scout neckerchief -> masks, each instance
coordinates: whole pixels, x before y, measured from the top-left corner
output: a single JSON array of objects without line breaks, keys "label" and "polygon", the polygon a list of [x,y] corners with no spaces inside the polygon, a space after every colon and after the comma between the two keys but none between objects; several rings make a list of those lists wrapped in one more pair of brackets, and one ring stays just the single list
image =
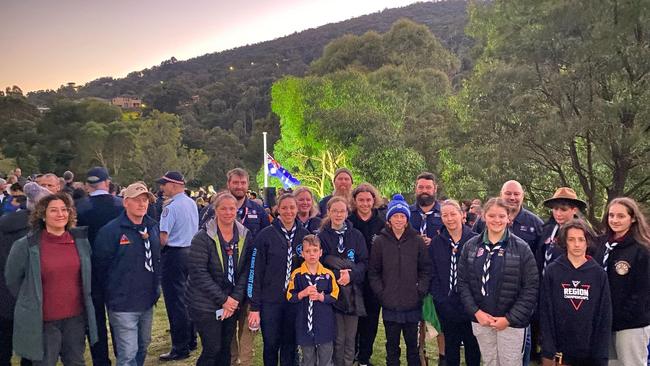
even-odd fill
[{"label": "scout neckerchief", "polygon": [[485,262],[483,266],[482,283],[481,292],[483,296],[488,296],[487,289],[487,283],[490,279],[489,272],[493,255],[501,249],[501,244],[494,245],[492,248],[490,244],[483,242],[484,246],[487,253],[487,257]]},{"label": "scout neckerchief", "polygon": [[450,233],[449,239],[451,247],[451,264],[450,268],[449,291],[450,294],[455,291],[457,283],[457,266],[458,254],[459,256],[458,250],[460,241],[455,243]]},{"label": "scout neckerchief", "polygon": [[[313,300],[309,299],[308,301],[308,305],[307,322],[308,334],[312,334],[313,326]],[[306,277],[309,286],[313,286],[314,283],[311,277],[311,273],[306,273]]]},{"label": "scout neckerchief", "polygon": [[[237,231],[233,231],[233,240],[231,240],[231,244],[228,246],[233,247],[232,242],[234,242],[234,234],[238,235],[238,242],[234,245],[233,252],[233,256],[235,251],[240,251],[241,253],[245,253],[245,235],[239,235]],[[224,264],[224,269],[228,274],[228,278],[229,282],[232,279],[231,283],[235,284],[234,283],[234,265],[234,258],[228,258],[228,263]],[[215,246],[218,252],[219,260],[223,262],[222,246],[220,236],[217,231],[213,239],[215,242]],[[243,256],[241,254],[239,257],[240,262]],[[232,277],[230,274],[231,268],[232,264]],[[233,230],[237,230],[236,226]],[[229,260],[233,259],[232,262]],[[228,256],[228,251],[226,253]]]},{"label": "scout neckerchief", "polygon": [[607,266],[608,268],[607,262],[610,254],[619,243],[618,242],[614,242],[610,244],[609,241],[605,243],[605,247],[606,247],[602,265],[605,271],[607,271]]},{"label": "scout neckerchief", "polygon": [[145,261],[144,265],[146,270],[150,272],[154,272],[153,265],[151,247],[149,237],[149,235],[147,231],[146,225],[142,231],[138,230],[143,240],[145,249]]},{"label": "scout neckerchief", "polygon": [[293,227],[289,230],[285,229],[282,223],[279,224],[287,242],[287,259],[285,280],[285,284],[284,289],[287,290],[291,275],[292,264],[293,254],[293,249],[292,244],[295,234],[297,230],[297,225],[294,223]]},{"label": "scout neckerchief", "polygon": [[434,209],[432,208],[431,210],[425,213],[425,212],[420,211],[421,219],[422,217],[420,228],[419,230],[421,235],[427,235],[427,218],[434,213]]},{"label": "scout neckerchief", "polygon": [[554,241],[555,236],[559,228],[559,224],[556,224],[552,232],[548,242],[546,245],[545,250],[543,267],[542,274],[544,276],[547,265],[551,263],[550,262],[552,258],[553,253]]},{"label": "scout neckerchief", "polygon": [[347,230],[347,226],[345,222],[344,222],[341,228],[337,230],[333,228],[332,228],[338,236],[338,241],[337,250],[339,254],[340,254],[344,253],[345,249],[344,242],[344,236]]}]

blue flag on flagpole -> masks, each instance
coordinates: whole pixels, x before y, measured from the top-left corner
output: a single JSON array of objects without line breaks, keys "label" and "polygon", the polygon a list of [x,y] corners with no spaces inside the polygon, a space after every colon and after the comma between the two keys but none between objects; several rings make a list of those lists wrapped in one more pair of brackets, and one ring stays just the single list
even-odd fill
[{"label": "blue flag on flagpole", "polygon": [[275,177],[279,179],[282,183],[285,189],[300,185],[300,181],[294,177],[282,166],[269,154],[267,152],[267,161],[269,176]]}]

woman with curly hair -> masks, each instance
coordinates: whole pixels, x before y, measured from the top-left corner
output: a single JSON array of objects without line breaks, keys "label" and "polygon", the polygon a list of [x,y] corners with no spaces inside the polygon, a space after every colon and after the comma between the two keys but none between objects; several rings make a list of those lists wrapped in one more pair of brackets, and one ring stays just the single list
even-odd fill
[{"label": "woman with curly hair", "polygon": [[10,252],[5,269],[5,275],[8,287],[17,296],[14,318],[14,336],[13,347],[15,353],[40,365],[56,365],[60,355],[64,365],[84,365],[85,337],[87,327],[92,345],[96,342],[97,335],[93,304],[91,300],[91,268],[90,249],[86,228],[75,228],[76,216],[73,201],[66,193],[62,192],[46,196],[39,201],[30,218],[31,230],[26,236],[16,241]]}]

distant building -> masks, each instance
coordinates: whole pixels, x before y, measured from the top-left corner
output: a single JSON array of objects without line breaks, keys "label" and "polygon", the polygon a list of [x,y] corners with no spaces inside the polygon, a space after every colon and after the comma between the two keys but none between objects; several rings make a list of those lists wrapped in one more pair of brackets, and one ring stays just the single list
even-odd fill
[{"label": "distant building", "polygon": [[136,97],[124,96],[119,96],[121,97],[116,97],[111,100],[111,104],[117,106],[121,107],[123,109],[137,109],[141,108],[142,104],[142,100]]}]

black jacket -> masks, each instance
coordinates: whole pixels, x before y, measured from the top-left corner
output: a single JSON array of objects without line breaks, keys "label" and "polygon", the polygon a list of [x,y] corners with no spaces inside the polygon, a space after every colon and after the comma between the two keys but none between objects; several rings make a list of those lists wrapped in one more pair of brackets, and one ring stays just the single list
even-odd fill
[{"label": "black jacket", "polygon": [[[613,316],[612,330],[617,331],[644,327],[650,324],[650,254],[647,248],[638,242],[629,234],[616,246],[609,256],[607,264],[607,273],[611,292]],[[594,258],[598,264],[602,266],[605,250],[606,236],[598,239],[599,244],[595,252]]]},{"label": "black jacket", "polygon": [[212,220],[192,238],[188,263],[189,274],[186,289],[187,302],[190,314],[193,318],[198,319],[205,313],[213,313],[220,309],[229,296],[241,303],[245,298],[246,288],[250,266],[250,257],[252,250],[252,245],[249,230],[239,223],[235,222],[239,242],[235,257],[235,285],[229,284],[224,266],[223,254],[219,256],[218,243],[213,239],[217,237],[217,223]]},{"label": "black jacket", "polygon": [[546,250],[548,245],[553,245],[550,251],[551,257],[549,264],[551,263],[564,254],[564,250],[557,245],[559,236],[560,229],[557,230],[551,244],[550,237],[556,225],[556,221],[551,217],[543,226],[541,235],[538,242],[535,254],[535,258],[538,268],[538,272],[541,280],[543,274]]},{"label": "black jacket", "polygon": [[431,274],[431,264],[427,250],[423,240],[415,230],[408,226],[399,240],[391,230],[385,227],[375,239],[369,265],[369,280],[372,288],[383,307],[395,311],[408,311],[421,309],[422,300],[428,291]]},{"label": "black jacket", "polygon": [[[450,292],[449,284],[450,280],[451,260],[452,248],[450,242],[450,235],[444,226],[439,235],[435,236],[428,247],[429,254],[432,262],[432,274],[430,290],[437,312],[441,317],[456,322],[469,321],[473,318],[462,310],[463,306],[460,297],[457,286],[455,291]],[[477,235],[468,227],[463,225],[462,233],[457,254],[457,261],[460,257],[464,245],[468,240]]]},{"label": "black jacket", "polygon": [[339,238],[338,234],[328,225],[322,228],[318,235],[321,241],[321,245],[323,252],[321,259],[321,263],[333,272],[337,281],[340,277],[340,269],[350,269],[350,283],[345,286],[339,286],[340,292],[337,301],[334,305],[334,308],[346,314],[361,316],[366,316],[365,305],[363,299],[363,285],[365,281],[368,262],[368,254],[365,240],[361,232],[354,228],[351,222],[347,221],[346,224],[348,228],[343,236],[345,249],[342,254],[337,250]]},{"label": "black jacket", "polygon": [[14,242],[28,233],[29,229],[29,216],[30,212],[27,209],[8,213],[0,217],[0,319],[13,319],[14,315],[15,298],[9,290],[6,285],[4,274],[6,262],[11,248]]},{"label": "black jacket", "polygon": [[[287,257],[288,248],[287,241],[281,229],[281,222],[277,218],[272,224],[259,232],[254,241],[248,290],[247,294],[251,301],[250,311],[260,311],[263,302],[278,303],[287,303],[285,284],[286,279]],[[309,234],[297,220],[297,226],[292,243],[293,253],[291,271],[299,268],[302,262],[302,243],[304,236]]]},{"label": "black jacket", "polygon": [[[504,314],[511,327],[522,328],[528,325],[537,303],[539,280],[537,268],[533,255],[527,243],[513,234],[509,234],[508,243],[505,250],[505,263],[502,270],[501,281],[497,285],[497,301],[499,312]],[[482,236],[476,236],[465,243],[459,263],[458,285],[462,302],[466,310],[472,317],[481,307],[481,302],[483,298],[481,294],[481,284],[482,270],[473,264],[477,256],[483,255],[483,240]]]},{"label": "black jacket", "polygon": [[554,262],[548,265],[543,280],[540,299],[540,326],[542,334],[542,357],[552,359],[556,352],[562,352],[565,357],[572,358],[590,358],[604,360],[608,359],[612,315],[610,295],[606,272],[590,257],[587,262],[576,269],[564,254]]},{"label": "black jacket", "polygon": [[379,214],[377,209],[372,209],[372,215],[369,220],[365,221],[360,218],[357,214],[353,212],[348,218],[349,222],[351,222],[355,229],[359,230],[363,235],[365,239],[368,255],[370,255],[372,250],[372,245],[374,237],[385,227],[385,221]]}]

